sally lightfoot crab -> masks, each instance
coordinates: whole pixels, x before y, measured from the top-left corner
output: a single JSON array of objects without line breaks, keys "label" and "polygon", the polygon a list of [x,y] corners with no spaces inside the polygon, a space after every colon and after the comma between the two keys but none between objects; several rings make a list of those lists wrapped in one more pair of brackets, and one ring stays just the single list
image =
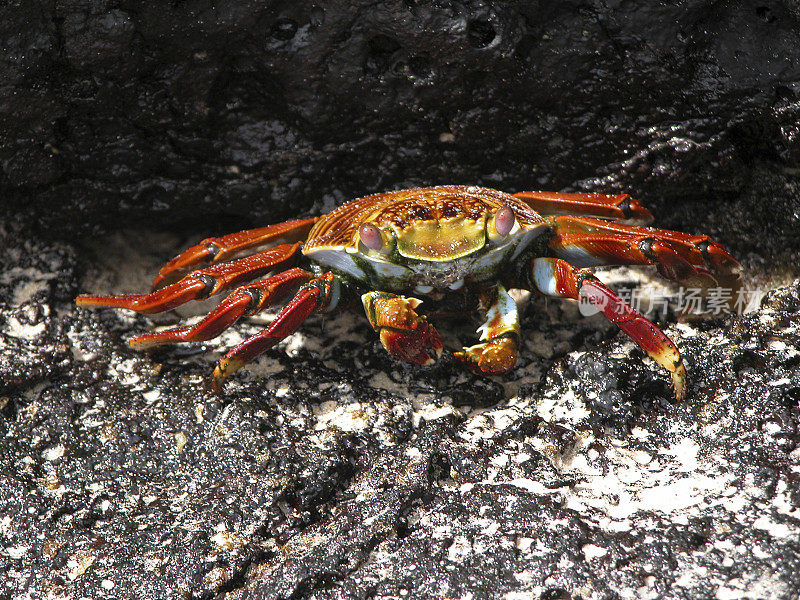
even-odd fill
[{"label": "sally lightfoot crab", "polygon": [[479,343],[454,353],[458,360],[473,371],[489,375],[506,373],[515,365],[521,336],[516,304],[506,291],[512,287],[535,290],[550,296],[590,301],[670,374],[676,398],[684,398],[686,371],[677,347],[658,327],[634,310],[586,268],[602,265],[655,265],[662,276],[675,281],[704,286],[715,284],[736,285],[741,265],[720,245],[703,236],[645,227],[653,219],[649,211],[628,195],[534,192],[511,194],[481,187],[445,186],[394,191],[352,200],[324,216],[297,220],[204,240],[167,263],[155,279],[151,293],[111,296],[79,295],[78,306],[124,308],[150,314],[235,288],[212,312],[196,324],[132,337],[129,345],[140,350],[168,343],[204,341],[215,337],[243,316],[251,315],[293,294],[269,327],[240,343],[219,360],[213,373],[213,388],[219,390],[225,378],[297,330],[309,315],[352,304],[360,298],[369,321],[390,355],[413,364],[428,365],[442,353],[442,340],[433,325],[417,310],[422,302],[411,293],[439,307],[476,305],[484,317]]}]

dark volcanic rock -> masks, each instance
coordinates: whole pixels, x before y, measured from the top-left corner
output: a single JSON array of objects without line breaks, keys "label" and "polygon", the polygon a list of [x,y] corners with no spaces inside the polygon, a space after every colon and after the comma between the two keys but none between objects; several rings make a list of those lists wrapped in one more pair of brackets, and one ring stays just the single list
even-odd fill
[{"label": "dark volcanic rock", "polygon": [[[195,225],[226,215],[241,223],[265,223],[367,193],[420,184],[471,183],[506,188],[621,190],[650,198],[665,213],[680,204],[728,202],[749,184],[754,167],[765,161],[794,165],[800,156],[798,93],[800,77],[800,12],[794,3],[639,3],[419,2],[233,2],[221,8],[209,2],[43,2],[8,2],[0,11],[0,28],[7,43],[1,63],[4,83],[0,91],[0,190],[6,202],[48,231],[64,235],[135,225]],[[800,228],[796,212],[782,214]]]},{"label": "dark volcanic rock", "polygon": [[[602,598],[787,599],[800,598],[800,271],[800,11],[796,3],[508,2],[176,2],[33,0],[0,7],[0,359],[0,598],[220,598],[435,598],[549,600]],[[525,339],[518,367],[504,378],[486,379],[467,374],[448,357],[426,370],[399,364],[386,355],[363,318],[349,313],[314,320],[233,379],[221,396],[206,388],[210,366],[221,352],[262,328],[269,316],[238,324],[215,341],[143,355],[128,349],[127,337],[187,316],[173,312],[150,319],[118,311],[82,311],[72,305],[76,293],[144,290],[160,264],[200,237],[328,209],[354,196],[412,184],[472,183],[512,190],[539,188],[632,192],[652,205],[662,226],[714,235],[744,260],[747,286],[775,288],[754,312],[691,324],[663,325],[684,354],[690,376],[686,403],[674,405],[666,377],[630,342],[602,320],[582,318],[574,306],[534,297],[524,312]],[[442,323],[448,348],[475,338],[472,323]],[[601,275],[624,287],[652,279],[623,270]]]}]

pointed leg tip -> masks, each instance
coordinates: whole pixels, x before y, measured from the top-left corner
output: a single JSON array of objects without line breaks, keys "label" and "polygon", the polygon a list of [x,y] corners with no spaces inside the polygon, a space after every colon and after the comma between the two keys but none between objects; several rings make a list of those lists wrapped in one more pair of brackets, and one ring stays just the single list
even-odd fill
[{"label": "pointed leg tip", "polygon": [[106,306],[106,303],[103,301],[104,297],[85,294],[81,294],[75,298],[75,304],[82,308],[89,308]]},{"label": "pointed leg tip", "polygon": [[135,336],[137,337],[130,338],[127,343],[129,347],[135,350],[140,351],[152,347],[152,344],[148,344],[146,340],[144,342],[141,338],[145,336]]},{"label": "pointed leg tip", "polygon": [[224,357],[219,360],[212,374],[212,390],[217,394],[221,393],[227,378],[242,367],[246,363],[232,358],[226,358]]},{"label": "pointed leg tip", "polygon": [[128,346],[137,351],[142,351],[147,350],[171,343],[174,343],[181,340],[160,339],[156,336],[160,334],[145,334],[140,336],[136,336],[128,340]]},{"label": "pointed leg tip", "polygon": [[133,337],[128,340],[129,346],[136,350],[145,350],[165,345],[190,341],[206,341],[201,337],[191,337],[192,327],[184,326],[166,330],[145,334]]},{"label": "pointed leg tip", "polygon": [[166,286],[167,284],[164,277],[158,274],[154,279],[151,285],[151,292],[156,291]]},{"label": "pointed leg tip", "polygon": [[89,295],[84,294],[76,297],[75,301],[76,305],[82,308],[116,308],[127,309],[142,312],[148,312],[141,310],[138,306],[143,295],[136,294],[126,295],[107,295],[103,296]]},{"label": "pointed leg tip", "polygon": [[225,381],[226,375],[222,371],[218,364],[214,370],[212,374],[211,385],[212,391],[216,394],[221,394]]},{"label": "pointed leg tip", "polygon": [[682,361],[675,370],[671,372],[671,377],[676,399],[678,402],[682,402],[685,398],[686,392],[685,384],[686,378],[686,371]]}]

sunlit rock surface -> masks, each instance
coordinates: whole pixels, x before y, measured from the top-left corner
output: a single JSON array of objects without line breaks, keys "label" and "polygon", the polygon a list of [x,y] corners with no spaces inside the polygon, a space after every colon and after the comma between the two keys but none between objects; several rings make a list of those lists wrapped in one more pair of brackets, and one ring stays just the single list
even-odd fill
[{"label": "sunlit rock surface", "polygon": [[[632,343],[599,320],[583,318],[575,306],[535,297],[525,305],[526,344],[517,370],[493,381],[466,374],[450,358],[427,370],[398,364],[384,353],[362,315],[351,313],[311,320],[304,329],[232,379],[223,396],[212,395],[206,383],[213,359],[262,325],[253,321],[238,325],[214,342],[147,355],[129,350],[124,338],[149,327],[147,319],[122,312],[76,310],[69,301],[79,289],[142,287],[157,263],[152,253],[118,255],[126,238],[116,236],[99,245],[105,262],[129,265],[110,274],[106,265],[88,267],[68,245],[31,241],[12,251],[0,274],[3,301],[0,312],[0,430],[4,450],[0,457],[1,594],[13,598],[148,598],[307,598],[795,598],[800,591],[800,497],[796,483],[800,465],[800,291],[796,283],[771,292],[757,311],[721,320],[666,328],[684,353],[690,377],[687,402],[673,405],[667,379]],[[472,327],[441,323],[448,346],[471,339]],[[142,241],[170,245],[177,240],[145,236]]]}]

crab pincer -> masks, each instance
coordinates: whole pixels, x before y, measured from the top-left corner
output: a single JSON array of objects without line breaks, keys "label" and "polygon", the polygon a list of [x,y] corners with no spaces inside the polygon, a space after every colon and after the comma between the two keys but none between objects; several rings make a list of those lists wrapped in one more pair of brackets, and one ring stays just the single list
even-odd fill
[{"label": "crab pincer", "polygon": [[385,292],[368,292],[362,296],[362,302],[368,319],[374,330],[379,333],[380,340],[385,349],[393,356],[403,361],[421,365],[430,365],[441,356],[443,345],[439,334],[426,318],[417,314],[415,310],[422,302],[415,298],[408,298]]},{"label": "crab pincer", "polygon": [[474,372],[489,375],[498,375],[506,373],[514,367],[517,361],[520,336],[520,328],[518,312],[516,303],[501,284],[482,291],[480,295],[479,308],[485,316],[485,321],[478,330],[482,342],[453,353],[456,359]]}]

